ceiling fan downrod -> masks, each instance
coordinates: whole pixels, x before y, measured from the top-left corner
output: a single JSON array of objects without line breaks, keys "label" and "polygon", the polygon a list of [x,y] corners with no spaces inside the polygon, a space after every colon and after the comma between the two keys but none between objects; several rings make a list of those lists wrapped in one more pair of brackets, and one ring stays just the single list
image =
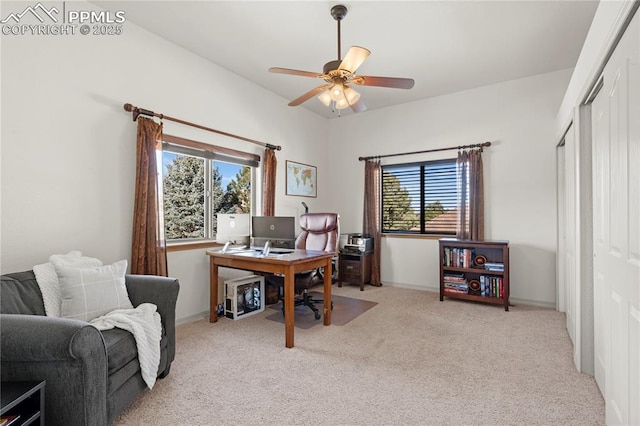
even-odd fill
[{"label": "ceiling fan downrod", "polygon": [[331,14],[333,18],[337,21],[337,32],[338,36],[337,40],[338,48],[338,56],[337,61],[341,61],[342,58],[341,53],[341,23],[342,19],[346,16],[348,10],[346,6],[342,5],[336,5],[331,8]]}]

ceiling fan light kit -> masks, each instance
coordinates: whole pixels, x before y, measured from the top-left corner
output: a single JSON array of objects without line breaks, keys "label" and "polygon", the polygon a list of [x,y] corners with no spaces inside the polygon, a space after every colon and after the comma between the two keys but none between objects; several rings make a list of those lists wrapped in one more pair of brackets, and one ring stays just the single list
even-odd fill
[{"label": "ceiling fan light kit", "polygon": [[273,73],[286,74],[324,79],[325,83],[309,91],[288,103],[289,106],[296,106],[316,96],[325,106],[340,110],[350,107],[355,112],[361,112],[367,109],[360,99],[360,94],[346,83],[351,83],[359,85],[394,88],[411,89],[415,80],[407,78],[357,76],[355,72],[371,53],[368,49],[358,46],[352,46],[343,60],[341,57],[341,22],[347,14],[347,8],[343,5],[336,5],[331,8],[331,15],[337,21],[338,35],[338,59],[328,62],[323,66],[323,74],[286,68],[273,67],[268,70]]}]

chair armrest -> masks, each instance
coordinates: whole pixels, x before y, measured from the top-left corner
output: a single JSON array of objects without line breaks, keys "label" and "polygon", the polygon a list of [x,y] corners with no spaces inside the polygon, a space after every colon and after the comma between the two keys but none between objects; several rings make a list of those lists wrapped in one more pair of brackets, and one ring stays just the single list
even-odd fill
[{"label": "chair armrest", "polygon": [[168,340],[167,349],[169,363],[175,358],[175,311],[177,299],[179,291],[179,282],[176,278],[148,275],[126,275],[125,281],[129,297],[134,307],[142,303],[151,303],[156,305]]},{"label": "chair armrest", "polygon": [[2,314],[0,326],[0,339],[2,350],[0,356],[1,361],[48,361],[78,359],[103,355],[106,363],[106,349],[102,335],[96,328],[81,320],[34,315]]},{"label": "chair armrest", "polygon": [[0,314],[0,368],[2,381],[37,381],[46,380],[45,393],[46,412],[55,414],[51,424],[85,424],[90,425],[107,424],[107,353],[102,335],[97,329],[85,322],[79,320],[32,315]]}]

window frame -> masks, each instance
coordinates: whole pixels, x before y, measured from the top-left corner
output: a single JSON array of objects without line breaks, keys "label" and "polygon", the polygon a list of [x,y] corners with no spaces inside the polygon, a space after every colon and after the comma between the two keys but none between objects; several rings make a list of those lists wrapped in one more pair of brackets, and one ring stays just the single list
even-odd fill
[{"label": "window frame", "polygon": [[[240,166],[249,166],[251,170],[251,201],[250,214],[254,214],[257,208],[256,203],[256,186],[257,170],[261,165],[261,159],[259,155],[228,148],[203,143],[167,134],[163,134],[161,157],[163,158],[165,152],[196,157],[204,159],[204,178],[205,182],[204,193],[205,200],[204,204],[204,225],[205,235],[200,238],[194,238],[166,239],[167,252],[210,247],[221,245],[215,241],[215,233],[211,223],[213,211],[212,182],[213,165],[216,161],[236,164]],[[162,198],[161,202],[164,203],[164,190],[162,182],[164,178],[164,165],[161,159],[159,174],[160,186]],[[166,232],[164,210],[163,205],[163,216],[162,220],[163,232]]]},{"label": "window frame", "polygon": [[[457,181],[458,179],[458,170],[457,157],[433,160],[403,163],[389,164],[381,166],[380,193],[380,224],[381,236],[386,237],[413,238],[438,238],[455,236],[457,231],[455,228],[450,232],[432,231],[426,231],[426,223],[425,219],[427,203],[425,193],[426,190],[424,177],[425,173],[424,168],[431,165],[444,164],[450,164],[454,167],[455,173],[455,190],[456,208],[460,208],[460,186]],[[404,168],[418,168],[417,173],[420,179],[419,186],[419,193],[420,197],[419,204],[419,230],[399,230],[397,231],[384,229],[384,181],[385,173],[388,173],[394,169],[401,169]]]}]

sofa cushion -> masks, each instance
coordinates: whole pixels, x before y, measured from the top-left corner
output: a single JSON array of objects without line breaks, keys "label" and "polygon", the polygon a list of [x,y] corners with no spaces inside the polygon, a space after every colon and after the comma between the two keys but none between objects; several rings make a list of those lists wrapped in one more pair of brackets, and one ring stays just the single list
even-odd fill
[{"label": "sofa cushion", "polygon": [[79,268],[55,266],[59,281],[62,294],[62,300],[61,313],[63,317],[72,318],[89,321],[116,309],[132,309],[133,307],[129,299],[125,283],[125,276],[127,264],[126,259],[110,265],[90,268]]},{"label": "sofa cushion", "polygon": [[[101,331],[104,339],[107,352],[108,366],[109,388],[108,393],[111,393],[119,388],[131,375],[140,370],[137,351],[136,344],[133,334],[125,330],[115,328]],[[162,353],[166,352],[167,338],[163,333],[160,343],[160,348]],[[132,374],[132,368],[136,367]]]},{"label": "sofa cushion", "polygon": [[[116,328],[101,331],[104,339],[108,358],[108,376],[121,368],[133,359],[137,357],[137,351],[135,339],[132,333],[122,329]],[[167,339],[163,332],[160,344],[160,350],[166,349]]]},{"label": "sofa cushion", "polygon": [[5,314],[45,315],[45,310],[40,289],[37,282],[33,271],[20,272],[2,275],[0,287],[0,313]]},{"label": "sofa cushion", "polygon": [[104,339],[107,351],[108,363],[108,375],[110,376],[129,362],[137,357],[137,349],[135,340],[133,334],[125,330],[117,328],[101,331]]}]

